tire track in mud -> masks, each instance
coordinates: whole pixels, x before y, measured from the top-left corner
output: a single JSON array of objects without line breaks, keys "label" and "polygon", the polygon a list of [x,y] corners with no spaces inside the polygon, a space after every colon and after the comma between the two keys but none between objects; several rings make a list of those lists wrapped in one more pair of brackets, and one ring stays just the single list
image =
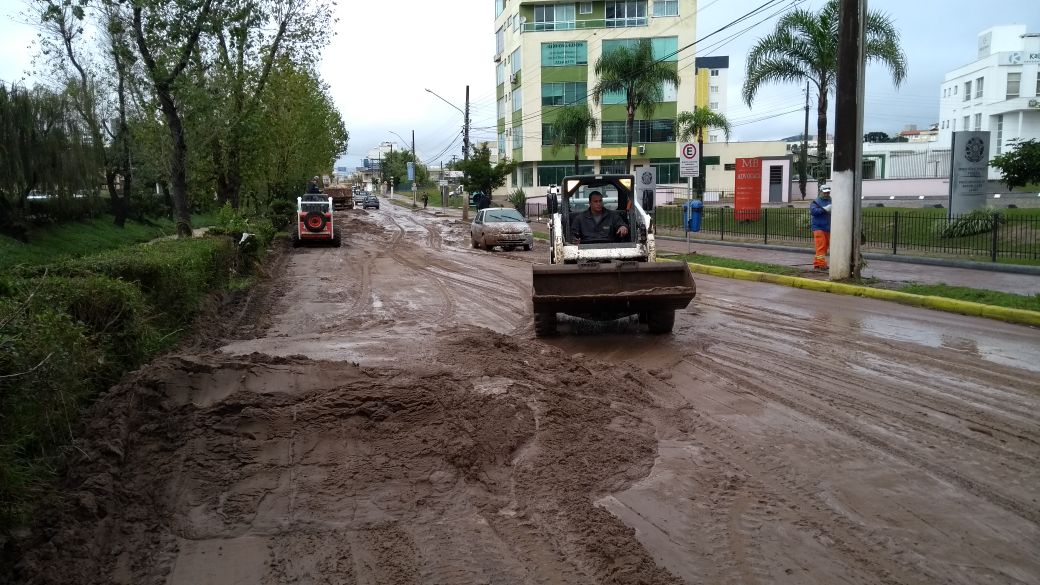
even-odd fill
[{"label": "tire track in mud", "polygon": [[[443,301],[440,315],[431,321],[435,324],[444,326],[455,316],[457,309],[450,288],[445,284],[444,280],[425,266],[425,259],[416,259],[400,251],[398,245],[388,250],[388,255],[401,265],[421,274],[430,276],[433,284]],[[398,232],[396,240],[403,241],[407,233],[406,229],[394,214],[387,214],[387,219],[391,222]],[[417,249],[425,256],[425,252],[421,247]],[[412,222],[418,224],[413,219]]]},{"label": "tire track in mud", "polygon": [[[694,368],[705,368],[717,375],[791,410],[802,414],[840,433],[869,445],[879,451],[904,462],[909,466],[927,470],[934,476],[959,486],[979,498],[1016,515],[1040,524],[1040,512],[1026,503],[1000,493],[997,486],[978,481],[945,465],[940,464],[906,448],[897,446],[867,431],[847,417],[840,417],[833,413],[842,412],[837,400],[819,394],[800,392],[800,398],[793,398],[767,388],[762,381],[769,378],[771,385],[777,382],[788,391],[796,391],[804,378],[804,373],[772,369],[766,379],[761,369],[765,361],[749,367],[742,359],[747,353],[733,355],[726,361],[714,359],[727,350],[723,349],[709,356],[701,355],[699,363],[684,359]],[[883,409],[855,398],[851,394],[842,393],[842,401],[855,406],[863,413],[876,418],[875,412]],[[950,453],[956,452],[955,443],[959,441],[969,442],[966,438],[952,433],[937,433],[931,437],[946,445]],[[848,380],[835,376],[828,376],[829,388],[837,391]],[[887,413],[895,419],[906,420],[900,413]],[[906,431],[912,436],[913,426],[908,424]],[[822,402],[827,406],[811,406]],[[883,423],[884,418],[878,418],[878,424]],[[715,364],[708,368],[707,363]]]}]

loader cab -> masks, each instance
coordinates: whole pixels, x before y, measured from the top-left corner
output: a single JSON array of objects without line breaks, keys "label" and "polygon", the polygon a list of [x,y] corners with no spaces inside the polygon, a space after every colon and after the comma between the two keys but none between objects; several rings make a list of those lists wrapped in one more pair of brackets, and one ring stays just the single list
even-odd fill
[{"label": "loader cab", "polygon": [[589,208],[589,194],[593,191],[599,191],[603,196],[604,207],[618,212],[630,226],[629,238],[633,237],[635,230],[631,229],[629,214],[632,204],[632,188],[634,184],[634,177],[630,175],[591,175],[587,176],[569,176],[564,179],[558,204],[563,220],[564,242],[572,242],[571,223],[573,218]]}]

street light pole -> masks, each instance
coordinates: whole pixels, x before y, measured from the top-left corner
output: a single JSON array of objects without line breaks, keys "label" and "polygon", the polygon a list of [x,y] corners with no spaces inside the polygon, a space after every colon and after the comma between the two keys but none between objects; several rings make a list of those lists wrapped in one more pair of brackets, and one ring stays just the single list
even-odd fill
[{"label": "street light pole", "polygon": [[[468,161],[469,143],[469,87],[467,84],[466,89],[466,109],[465,111],[426,87],[425,90],[457,110],[464,115],[464,125],[463,129],[464,137],[464,159]],[[462,204],[462,218],[464,221],[468,220],[468,205],[469,207],[468,197],[464,197]]]}]

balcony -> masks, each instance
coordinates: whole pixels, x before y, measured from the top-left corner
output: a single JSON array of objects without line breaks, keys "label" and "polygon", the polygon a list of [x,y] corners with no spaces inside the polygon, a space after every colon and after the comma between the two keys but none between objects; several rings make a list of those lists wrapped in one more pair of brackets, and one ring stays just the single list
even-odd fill
[{"label": "balcony", "polygon": [[632,18],[596,19],[570,21],[523,23],[521,32],[537,32],[612,28],[643,27],[648,25],[648,17],[636,17]]}]

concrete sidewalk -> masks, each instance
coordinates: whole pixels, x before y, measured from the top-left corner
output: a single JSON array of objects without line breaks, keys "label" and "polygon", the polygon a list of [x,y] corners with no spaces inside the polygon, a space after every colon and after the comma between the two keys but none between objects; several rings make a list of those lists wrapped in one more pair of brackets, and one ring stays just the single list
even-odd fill
[{"label": "concrete sidewalk", "polygon": [[[878,259],[876,255],[868,260],[862,276],[893,282],[940,284],[998,291],[1023,295],[1040,294],[1040,269],[1034,274],[1024,274],[1004,272],[982,263],[959,262],[951,259],[944,259],[945,267],[929,264],[935,259],[915,259],[908,257],[901,257],[900,261]],[[691,246],[693,252],[718,257],[788,266],[804,272],[804,276],[814,277],[812,271],[812,250],[785,250],[755,246],[727,245],[692,239]],[[673,253],[685,253],[687,249],[686,241],[667,237],[657,237],[658,250]],[[420,202],[420,211],[450,217],[461,218],[461,209],[432,207],[422,210]],[[411,192],[406,197],[401,192],[393,199],[411,205]],[[472,208],[469,215],[471,220],[475,212]]]}]

